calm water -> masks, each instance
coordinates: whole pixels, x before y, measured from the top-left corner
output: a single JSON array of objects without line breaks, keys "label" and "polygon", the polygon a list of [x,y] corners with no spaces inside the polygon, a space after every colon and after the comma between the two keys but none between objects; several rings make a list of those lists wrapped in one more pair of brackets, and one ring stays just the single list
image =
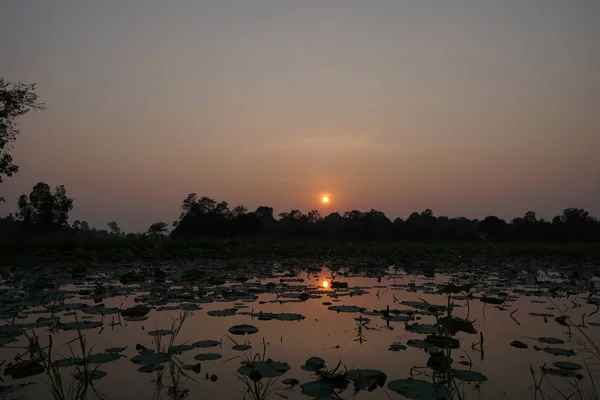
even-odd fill
[{"label": "calm water", "polygon": [[[259,331],[251,336],[233,336],[238,342],[252,345],[251,353],[262,352],[265,339],[267,358],[288,363],[291,368],[279,378],[269,398],[304,399],[300,386],[290,387],[280,382],[287,378],[295,378],[302,384],[316,379],[314,373],[300,368],[309,357],[321,357],[331,369],[341,361],[342,368],[379,370],[387,375],[386,384],[370,392],[363,390],[355,394],[357,399],[405,398],[386,387],[390,381],[412,377],[432,382],[432,370],[426,366],[430,356],[426,349],[409,346],[404,350],[389,351],[391,343],[407,344],[410,339],[425,339],[427,334],[407,332],[405,324],[435,324],[437,319],[421,304],[447,305],[448,297],[437,292],[448,282],[474,283],[470,300],[454,298],[453,316],[472,320],[477,334],[459,332],[460,348],[451,350],[452,368],[475,371],[488,378],[482,382],[454,381],[462,397],[469,399],[498,399],[535,398],[535,393],[530,364],[539,380],[542,365],[549,367],[556,361],[565,361],[582,365],[582,379],[547,376],[556,389],[546,383],[542,386],[547,398],[561,398],[557,391],[574,391],[569,382],[576,382],[582,392],[592,389],[592,381],[585,367],[586,361],[595,380],[600,374],[600,368],[579,330],[558,324],[554,318],[566,312],[572,325],[584,325],[581,329],[593,342],[600,343],[600,313],[588,316],[597,309],[591,302],[599,300],[579,283],[553,275],[519,273],[515,275],[488,272],[484,269],[425,277],[390,268],[367,275],[363,273],[352,274],[342,269],[334,274],[333,282],[346,282],[349,288],[331,289],[332,272],[325,268],[309,272],[299,269],[261,269],[261,278],[242,283],[234,281],[235,275],[257,275],[250,266],[232,276],[225,282],[208,282],[183,285],[175,269],[165,268],[168,278],[165,284],[143,283],[123,285],[114,280],[117,273],[100,273],[96,276],[60,286],[60,293],[51,290],[26,292],[21,284],[36,274],[14,280],[2,289],[4,326],[10,323],[10,315],[18,311],[17,325],[32,322],[51,313],[27,313],[42,309],[36,305],[60,294],[65,303],[97,305],[101,301],[109,315],[95,315],[84,309],[75,311],[80,319],[103,322],[103,326],[82,331],[93,353],[102,353],[106,348],[127,346],[119,359],[98,366],[108,375],[94,382],[95,388],[104,396],[114,399],[137,399],[168,398],[169,372],[166,363],[162,389],[155,384],[156,373],[142,373],[130,359],[138,354],[136,343],[154,349],[154,337],[147,333],[159,329],[170,329],[172,320],[184,311],[171,309],[159,311],[161,307],[195,303],[198,307],[184,323],[174,344],[191,344],[205,339],[221,342],[216,347],[192,349],[176,356],[185,364],[198,364],[194,357],[200,353],[217,353],[223,358],[201,362],[201,372],[186,371],[194,380],[182,378],[181,387],[189,390],[187,398],[242,399],[245,388],[236,373],[241,361],[243,352],[232,350],[233,342],[227,337],[229,328],[240,323],[255,326]],[[2,396],[12,399],[50,399],[46,374],[20,379],[4,376],[5,385],[32,383]],[[76,331],[64,331],[59,327],[54,336],[53,360],[72,356],[69,347],[80,357],[76,343],[64,345],[78,336]],[[136,298],[140,304],[148,304],[151,310],[146,321],[125,322],[112,307],[124,309],[136,305]],[[11,361],[28,344],[24,336],[16,336],[17,341],[0,348],[1,359]],[[262,320],[248,313],[298,313],[305,318],[296,321]],[[388,308],[412,319],[407,322],[386,321],[379,312]],[[342,305],[364,308],[365,312],[335,312],[328,307]],[[554,355],[542,350],[547,347],[574,350],[573,356]],[[71,381],[74,366],[60,368],[66,388]],[[62,323],[74,321],[74,315],[64,309],[55,313]],[[237,313],[229,316],[211,316],[207,312],[234,308]],[[506,300],[502,305],[483,303],[482,295]],[[354,387],[351,381],[347,389],[338,394],[343,399],[353,398]],[[35,329],[42,342],[47,343],[48,327]],[[564,344],[548,344],[537,341],[541,337],[561,339]],[[514,340],[527,344],[526,350],[510,346]],[[98,287],[105,288],[102,295],[84,294]],[[562,290],[580,292],[566,297]],[[13,299],[25,292],[19,303]],[[544,318],[529,313],[549,314]],[[163,344],[169,340],[169,335],[162,337]],[[216,374],[216,382],[206,378]],[[357,321],[360,316],[370,322]]]}]

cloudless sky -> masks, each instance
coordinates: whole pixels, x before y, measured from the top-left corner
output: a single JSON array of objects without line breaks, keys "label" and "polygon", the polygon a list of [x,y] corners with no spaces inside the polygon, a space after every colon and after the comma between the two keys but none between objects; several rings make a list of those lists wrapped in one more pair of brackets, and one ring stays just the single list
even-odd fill
[{"label": "cloudless sky", "polygon": [[[172,0],[6,0],[0,9],[0,74],[10,81],[36,82],[39,95],[47,102],[47,111],[29,114],[20,121],[21,132],[12,154],[21,171],[0,186],[7,203],[0,205],[2,216],[15,211],[17,198],[41,180],[53,186],[64,184],[76,203],[70,219],[82,219],[101,229],[112,219],[127,231],[145,230],[155,220],[175,221],[182,200],[191,192],[255,209],[258,205],[272,205],[277,213],[297,208],[305,212],[316,207],[320,212],[379,209],[392,218],[431,208],[435,215],[482,217],[491,214],[510,219],[531,210],[548,219],[569,207],[583,207],[600,218],[600,1],[551,0],[405,0]],[[318,194],[331,193],[331,204],[325,207],[318,203]]]}]

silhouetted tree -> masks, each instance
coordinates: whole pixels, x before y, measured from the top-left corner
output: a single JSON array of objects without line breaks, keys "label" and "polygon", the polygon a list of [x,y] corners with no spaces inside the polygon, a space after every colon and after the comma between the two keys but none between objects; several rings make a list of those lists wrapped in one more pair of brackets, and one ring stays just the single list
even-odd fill
[{"label": "silhouetted tree", "polygon": [[168,227],[167,223],[161,221],[151,224],[147,231],[147,234],[153,237],[161,236],[167,233],[168,231]]},{"label": "silhouetted tree", "polygon": [[18,201],[18,207],[17,218],[25,224],[35,227],[42,230],[58,230],[68,228],[68,221],[69,213],[73,207],[73,199],[67,197],[65,189],[63,185],[56,187],[54,194],[52,193],[48,184],[40,182],[33,187],[29,197],[21,195]]},{"label": "silhouetted tree", "polygon": [[[20,82],[14,83],[7,81],[2,77],[0,77],[0,184],[3,180],[3,176],[9,177],[18,172],[18,166],[13,164],[12,156],[8,153],[8,148],[16,139],[20,132],[17,126],[17,119],[32,110],[40,110],[44,108],[44,105],[38,101],[38,96],[35,92],[35,84],[25,84]],[[1,196],[0,201],[5,201]]]},{"label": "silhouetted tree", "polygon": [[107,224],[110,230],[110,234],[113,236],[120,236],[121,234],[121,230],[117,223],[115,221],[111,221]]}]

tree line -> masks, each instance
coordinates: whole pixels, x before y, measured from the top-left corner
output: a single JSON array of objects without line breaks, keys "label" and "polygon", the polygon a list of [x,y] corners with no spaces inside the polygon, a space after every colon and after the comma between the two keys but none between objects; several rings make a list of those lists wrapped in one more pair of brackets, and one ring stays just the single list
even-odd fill
[{"label": "tree line", "polygon": [[[87,238],[106,237],[171,237],[177,239],[250,237],[255,238],[303,239],[384,240],[457,241],[485,240],[502,241],[600,241],[600,222],[583,209],[570,207],[549,221],[537,218],[535,212],[529,211],[522,217],[507,221],[495,216],[487,216],[482,220],[457,217],[435,216],[431,209],[411,213],[406,219],[389,219],[383,212],[372,209],[366,212],[355,210],[323,216],[315,209],[305,214],[298,210],[281,213],[276,218],[272,207],[262,206],[251,212],[244,206],[237,206],[230,210],[228,203],[192,193],[185,198],[181,205],[182,212],[178,220],[173,223],[171,233],[167,223],[163,221],[154,222],[144,234],[123,234],[116,221],[107,222],[108,229],[91,228],[87,222],[78,220],[69,225],[69,214],[73,207],[73,200],[67,196],[65,187],[61,185],[52,190],[48,184],[41,182],[34,186],[29,195],[24,194],[19,197],[16,214],[0,219],[0,239],[28,238],[34,235],[62,235]],[[18,169],[9,152],[20,132],[17,125],[17,120],[29,112],[44,109],[46,105],[38,100],[35,85],[9,81],[0,76],[0,181],[17,173]],[[5,201],[0,195],[0,202]]]},{"label": "tree line", "polygon": [[230,208],[227,202],[190,194],[182,201],[180,217],[170,225],[163,221],[154,222],[144,234],[124,234],[116,221],[107,222],[107,229],[98,230],[90,227],[87,222],[77,220],[69,224],[69,214],[73,207],[73,199],[68,197],[64,186],[57,186],[53,192],[48,184],[41,182],[34,186],[29,195],[22,194],[18,200],[16,213],[0,219],[0,237],[6,239],[26,236],[59,234],[65,236],[89,238],[108,237],[159,237],[185,240],[199,238],[225,239],[232,238],[265,238],[288,239],[447,241],[538,241],[555,242],[578,241],[600,241],[600,221],[581,208],[568,208],[551,220],[538,219],[534,211],[528,211],[524,216],[507,221],[496,216],[488,216],[481,220],[458,217],[435,216],[431,209],[411,213],[406,219],[398,218],[392,220],[380,211],[372,209],[366,212],[355,210],[347,211],[342,214],[334,212],[324,216],[317,210],[312,210],[305,214],[297,209],[275,215],[272,207],[261,206],[252,212],[242,205]]}]

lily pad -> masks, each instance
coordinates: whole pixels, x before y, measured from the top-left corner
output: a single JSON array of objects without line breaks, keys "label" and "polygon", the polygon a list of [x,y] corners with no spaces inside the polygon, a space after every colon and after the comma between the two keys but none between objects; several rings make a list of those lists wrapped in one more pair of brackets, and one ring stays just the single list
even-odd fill
[{"label": "lily pad", "polygon": [[333,395],[335,389],[334,385],[326,381],[320,380],[322,381],[314,381],[303,383],[301,387],[302,394],[317,399],[322,399],[327,397]]},{"label": "lily pad", "polygon": [[398,379],[390,382],[386,385],[389,389],[404,396],[409,399],[418,400],[451,400],[451,394],[445,386],[435,385],[425,380],[407,379]]},{"label": "lily pad", "polygon": [[522,342],[518,341],[515,340],[510,343],[511,346],[516,348],[523,349],[527,349],[528,347],[528,345]]},{"label": "lily pad", "polygon": [[219,346],[220,342],[213,340],[202,340],[204,341],[199,341],[192,344],[194,347],[199,348],[207,348]]},{"label": "lily pad", "polygon": [[164,353],[157,353],[153,351],[149,350],[148,351],[144,351],[137,355],[131,358],[130,361],[136,364],[146,365],[155,364],[159,364],[167,362],[172,358],[168,354]]},{"label": "lily pad", "polygon": [[576,371],[574,370],[579,370],[584,369],[582,365],[576,363],[559,361],[560,362],[554,362],[553,365],[557,367],[562,369]]},{"label": "lily pad", "polygon": [[165,336],[170,335],[174,332],[171,330],[166,330],[162,329],[164,330],[156,330],[150,331],[149,330],[148,335],[153,336]]},{"label": "lily pad", "polygon": [[87,382],[94,380],[100,379],[108,375],[107,374],[107,373],[103,371],[99,370],[95,370],[91,371],[88,370],[86,375],[86,371],[82,371],[78,373],[77,372],[74,376],[78,381]]},{"label": "lily pad", "polygon": [[366,308],[355,306],[350,306],[344,305],[336,306],[338,305],[334,306],[330,306],[329,305],[328,310],[334,311],[339,313],[340,312],[354,313],[361,312],[366,310]]},{"label": "lily pad", "polygon": [[215,316],[219,317],[230,316],[236,314],[237,310],[236,308],[229,308],[231,309],[214,310],[210,311],[209,310],[207,314],[210,316]]},{"label": "lily pad", "polygon": [[222,355],[217,353],[202,353],[198,354],[193,358],[199,361],[207,361],[214,360],[222,358]]},{"label": "lily pad", "polygon": [[241,345],[234,345],[232,348],[232,350],[241,351],[246,351],[252,349],[252,347],[251,345],[243,344]]},{"label": "lily pad", "polygon": [[548,337],[541,337],[537,339],[537,340],[542,343],[553,344],[561,344],[565,343],[564,340],[556,338]]},{"label": "lily pad", "polygon": [[147,373],[149,373],[163,370],[164,366],[160,364],[146,364],[144,365],[143,365],[138,368],[138,372]]},{"label": "lily pad", "polygon": [[478,372],[473,371],[469,370],[460,370],[452,369],[453,377],[459,380],[470,382],[484,382],[488,380],[486,376]]},{"label": "lily pad", "polygon": [[256,333],[259,331],[257,327],[250,325],[236,325],[230,328],[229,327],[229,332],[234,335],[242,335],[246,334],[251,335]]},{"label": "lily pad", "polygon": [[542,350],[550,354],[552,354],[556,356],[575,356],[576,354],[574,350],[570,349],[558,348],[553,348],[547,347]]},{"label": "lily pad", "polygon": [[433,325],[421,324],[415,323],[417,324],[409,324],[405,325],[405,330],[409,332],[419,333],[424,334],[436,334],[440,333],[437,325]]},{"label": "lily pad", "polygon": [[84,361],[84,360],[78,357],[69,357],[71,358],[66,358],[54,361],[52,365],[60,368],[61,367],[68,367],[77,365],[81,365]]},{"label": "lily pad", "polygon": [[122,356],[117,353],[96,353],[98,354],[93,354],[89,355],[86,359],[86,362],[93,364],[101,364],[111,362],[117,360]]},{"label": "lily pad", "polygon": [[301,369],[312,372],[323,369],[323,367],[324,369],[326,364],[324,360],[318,357],[312,357],[308,359],[307,359],[305,363],[305,365],[301,366]]},{"label": "lily pad", "polygon": [[397,351],[406,350],[407,348],[407,346],[402,344],[396,343],[394,343],[389,346],[388,350],[393,351]]},{"label": "lily pad", "polygon": [[289,363],[281,362],[277,362],[269,359],[265,361],[253,362],[242,362],[243,365],[237,370],[239,374],[249,376],[257,371],[260,375],[260,377],[269,378],[274,378],[282,375],[290,369]]},{"label": "lily pad", "polygon": [[91,329],[100,327],[104,324],[99,321],[80,321],[78,322],[58,323],[56,326],[57,329],[61,329],[67,331],[72,330],[76,330],[79,328],[80,330]]}]

